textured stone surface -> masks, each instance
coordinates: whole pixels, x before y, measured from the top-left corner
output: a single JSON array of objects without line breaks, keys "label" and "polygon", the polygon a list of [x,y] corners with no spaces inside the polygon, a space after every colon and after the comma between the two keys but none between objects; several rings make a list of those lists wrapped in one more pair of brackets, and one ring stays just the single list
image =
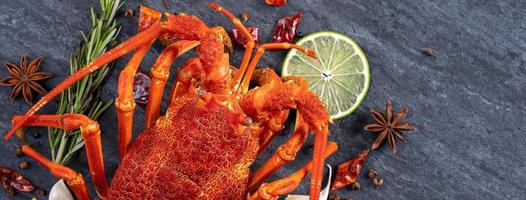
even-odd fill
[{"label": "textured stone surface", "polygon": [[[340,144],[340,151],[327,161],[334,166],[351,158],[370,145],[376,135],[364,133],[360,128],[371,120],[367,111],[371,108],[383,109],[386,100],[391,100],[397,109],[403,105],[409,105],[411,109],[408,119],[418,127],[418,132],[406,134],[411,144],[400,144],[399,155],[393,156],[385,146],[371,153],[365,168],[375,167],[385,180],[385,185],[376,190],[363,176],[359,179],[363,186],[359,191],[341,190],[339,194],[357,199],[526,199],[526,140],[524,136],[526,129],[526,2],[522,0],[496,1],[416,1],[298,0],[291,0],[288,6],[280,8],[266,7],[261,0],[247,1],[218,1],[238,14],[245,10],[251,14],[247,26],[259,27],[261,40],[268,41],[276,19],[300,11],[306,13],[300,29],[304,34],[326,29],[341,32],[354,38],[364,49],[371,65],[372,83],[368,97],[355,113],[333,125],[331,138]],[[99,1],[29,0],[25,1],[3,1],[0,7],[0,61],[18,62],[21,55],[43,56],[42,70],[57,74],[44,85],[49,89],[65,78],[69,58],[79,39],[79,31],[90,27],[89,6],[97,6]],[[106,170],[110,176],[118,166],[115,111],[111,109],[101,117]],[[205,1],[169,1],[172,11],[196,14],[210,24],[217,24],[230,28],[234,27],[224,17],[207,9]],[[21,100],[10,102],[8,98],[10,89],[2,87],[0,91],[0,131],[10,129],[10,117],[23,113],[30,107]],[[21,172],[38,185],[49,190],[56,179],[31,160],[32,168]],[[6,142],[0,142],[0,165],[16,168],[18,163],[29,159],[14,157],[14,140]],[[116,80],[127,59],[121,59],[103,88],[105,99],[115,98]],[[310,148],[304,148],[293,163],[277,173],[272,179],[290,174],[310,158]],[[127,38],[136,32],[136,17],[125,17],[120,14],[119,19],[123,25],[122,38]],[[279,70],[284,52],[272,52],[264,57],[261,66],[269,65]],[[29,141],[35,148],[49,155],[45,129],[31,129],[27,132],[40,131],[45,137]],[[128,0],[124,7],[135,8],[141,3],[162,10],[162,0],[146,1]],[[70,165],[89,178],[86,159],[83,153]],[[142,66],[145,71],[151,65],[162,47],[157,44]],[[135,133],[142,131],[144,111],[137,108]],[[434,57],[424,56],[422,51],[429,46],[437,51]],[[308,181],[304,181],[295,193],[308,193]],[[56,102],[42,109],[41,113],[53,113],[56,107]],[[273,149],[287,138],[287,133],[279,137],[272,145]],[[241,51],[237,50],[232,63],[239,65]],[[30,195],[20,194],[14,199],[29,199]],[[0,76],[7,76],[7,70],[0,70]],[[261,158],[253,168],[257,167],[265,160]],[[6,199],[5,193],[0,192],[0,199]],[[181,65],[179,60],[174,66]]]}]

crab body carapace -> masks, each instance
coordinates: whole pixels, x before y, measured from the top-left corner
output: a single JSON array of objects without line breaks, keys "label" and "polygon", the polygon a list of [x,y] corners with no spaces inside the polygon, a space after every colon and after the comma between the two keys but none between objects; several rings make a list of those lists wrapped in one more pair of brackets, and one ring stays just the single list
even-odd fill
[{"label": "crab body carapace", "polygon": [[108,199],[115,197],[127,199],[192,199],[197,197],[201,199],[241,199],[245,194],[249,173],[249,167],[253,161],[257,147],[249,136],[255,131],[251,129],[246,129],[241,133],[231,125],[227,111],[223,109],[215,110],[207,109],[197,105],[198,98],[182,98],[174,102],[167,110],[165,117],[160,117],[156,124],[139,135],[129,147],[127,152],[117,170],[108,193]]}]

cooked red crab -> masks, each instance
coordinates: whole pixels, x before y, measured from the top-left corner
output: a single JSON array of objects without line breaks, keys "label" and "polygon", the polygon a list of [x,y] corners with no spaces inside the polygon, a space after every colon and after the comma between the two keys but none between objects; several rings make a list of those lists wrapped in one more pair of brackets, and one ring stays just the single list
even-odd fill
[{"label": "cooked red crab", "polygon": [[[166,14],[166,20],[161,20],[161,13],[142,6],[140,21],[140,33],[105,53],[65,80],[47,94],[24,115],[14,117],[12,128],[5,137],[6,140],[17,130],[25,126],[37,126],[61,128],[68,130],[80,129],[84,139],[91,175],[100,199],[274,199],[295,189],[308,172],[312,172],[310,199],[319,199],[319,195],[325,158],[336,151],[337,145],[327,140],[329,116],[320,99],[307,89],[306,81],[298,77],[288,77],[281,79],[273,70],[266,68],[256,69],[256,65],[266,50],[274,50],[295,48],[315,58],[313,51],[291,43],[270,43],[257,46],[249,39],[240,67],[236,69],[229,64],[229,54],[225,53],[224,44],[230,42],[222,27],[209,27],[197,17],[183,14],[177,15]],[[106,181],[99,127],[98,123],[81,114],[47,115],[34,114],[43,106],[68,87],[104,65],[134,50],[133,55],[120,75],[118,85],[118,96],[115,101],[118,118],[118,138],[121,161],[110,185]],[[152,81],[146,113],[146,129],[131,143],[134,106],[132,93],[134,74],[147,51],[157,38],[169,45],[162,52],[151,70]],[[82,175],[67,167],[53,163],[27,145],[22,147],[23,152],[50,170],[53,175],[66,180],[78,199],[91,199]],[[285,164],[292,160],[307,138],[309,130],[315,134],[313,160],[291,176],[268,183],[261,184],[265,179]],[[249,168],[258,155],[283,128],[289,109],[297,109],[295,130],[289,140],[278,148],[273,156],[259,169],[251,173]],[[170,101],[165,115],[160,116],[160,104],[163,90],[169,75],[169,70],[174,60],[182,54],[197,47],[197,57],[190,59],[178,70],[176,82],[171,90]],[[228,17],[246,38],[252,38],[242,22],[228,11],[217,4],[211,2],[210,7]],[[257,83],[257,87],[249,89],[250,81]],[[257,51],[252,55],[254,47]]]}]

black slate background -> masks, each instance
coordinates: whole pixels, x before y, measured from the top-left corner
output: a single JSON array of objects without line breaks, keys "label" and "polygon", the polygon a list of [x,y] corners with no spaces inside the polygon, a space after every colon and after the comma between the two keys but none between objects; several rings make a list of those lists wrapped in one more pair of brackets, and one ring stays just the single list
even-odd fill
[{"label": "black slate background", "polygon": [[[383,109],[386,100],[392,100],[396,109],[407,104],[411,109],[408,120],[418,127],[418,132],[406,134],[411,144],[400,144],[399,155],[392,155],[386,146],[370,154],[365,169],[376,168],[385,180],[385,185],[376,190],[363,176],[359,180],[364,187],[358,191],[340,190],[342,196],[357,199],[526,199],[526,141],[524,133],[526,127],[526,0],[493,1],[445,0],[441,1],[421,0],[380,1],[334,0],[290,0],[287,7],[275,8],[264,5],[263,0],[239,1],[221,1],[221,4],[238,14],[247,9],[251,19],[245,24],[260,28],[260,38],[268,42],[275,22],[278,18],[300,11],[306,13],[299,29],[306,34],[320,30],[334,30],[353,37],[363,48],[370,62],[372,82],[369,94],[358,111],[332,126],[331,139],[340,143],[340,151],[327,161],[334,166],[351,158],[370,145],[376,135],[364,133],[360,128],[372,120],[367,112],[371,108]],[[42,69],[56,75],[44,84],[49,90],[68,75],[68,59],[80,38],[79,31],[90,27],[89,8],[98,5],[98,1],[31,0],[5,1],[0,4],[0,61],[18,62],[21,55],[43,56]],[[103,146],[108,177],[114,172],[118,164],[115,111],[113,107],[100,118],[103,131]],[[219,24],[229,29],[233,27],[225,17],[208,9],[205,1],[170,0],[171,11],[190,13],[198,16],[211,25]],[[9,101],[9,88],[1,87],[0,92],[0,130],[9,130],[12,115],[24,113],[29,107],[20,99],[14,102]],[[21,172],[36,184],[49,190],[56,179],[31,160],[32,168]],[[29,159],[14,157],[15,139],[7,142],[0,142],[0,165],[16,169],[18,163]],[[103,89],[105,100],[116,96],[116,80],[127,59],[120,59]],[[293,163],[278,172],[272,179],[290,174],[310,158],[310,148],[304,148]],[[122,38],[128,38],[136,32],[137,17],[125,17],[120,13],[118,20],[123,24]],[[31,144],[47,156],[49,152],[45,129],[29,129],[28,133],[41,132],[43,137],[31,140]],[[260,66],[271,66],[280,72],[280,64],[285,53],[275,52],[266,55]],[[83,152],[70,166],[84,174],[90,182],[86,159]],[[137,8],[140,3],[162,10],[162,0],[149,1],[127,0],[125,8]],[[142,69],[147,70],[163,47],[157,44],[142,64]],[[135,134],[142,130],[144,111],[139,107],[136,112]],[[436,56],[428,57],[421,52],[428,47],[436,49]],[[308,193],[308,181],[305,181],[294,193]],[[52,103],[39,113],[54,113],[57,103]],[[272,150],[287,138],[290,130],[273,143]],[[238,66],[242,52],[238,49],[231,63]],[[20,194],[14,199],[30,199],[30,195]],[[253,168],[258,167],[266,159],[259,159]],[[7,76],[7,71],[1,69],[0,77]],[[4,192],[0,192],[0,199],[7,199]],[[173,65],[180,66],[181,59]]]}]

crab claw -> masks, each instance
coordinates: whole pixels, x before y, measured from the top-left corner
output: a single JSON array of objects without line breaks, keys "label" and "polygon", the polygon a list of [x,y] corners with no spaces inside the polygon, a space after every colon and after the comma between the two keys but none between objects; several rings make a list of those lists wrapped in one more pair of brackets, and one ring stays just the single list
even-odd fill
[{"label": "crab claw", "polygon": [[[292,85],[291,91],[297,91],[292,93],[295,98],[295,102],[297,110],[309,125],[309,129],[314,131],[315,138],[314,143],[312,171],[310,189],[310,200],[318,200],[324,173],[325,155],[328,138],[329,129],[328,129],[330,118],[327,110],[318,96],[307,89],[306,87],[298,86],[298,81],[293,80],[282,85],[285,86]],[[287,96],[281,96],[282,98]]]}]

